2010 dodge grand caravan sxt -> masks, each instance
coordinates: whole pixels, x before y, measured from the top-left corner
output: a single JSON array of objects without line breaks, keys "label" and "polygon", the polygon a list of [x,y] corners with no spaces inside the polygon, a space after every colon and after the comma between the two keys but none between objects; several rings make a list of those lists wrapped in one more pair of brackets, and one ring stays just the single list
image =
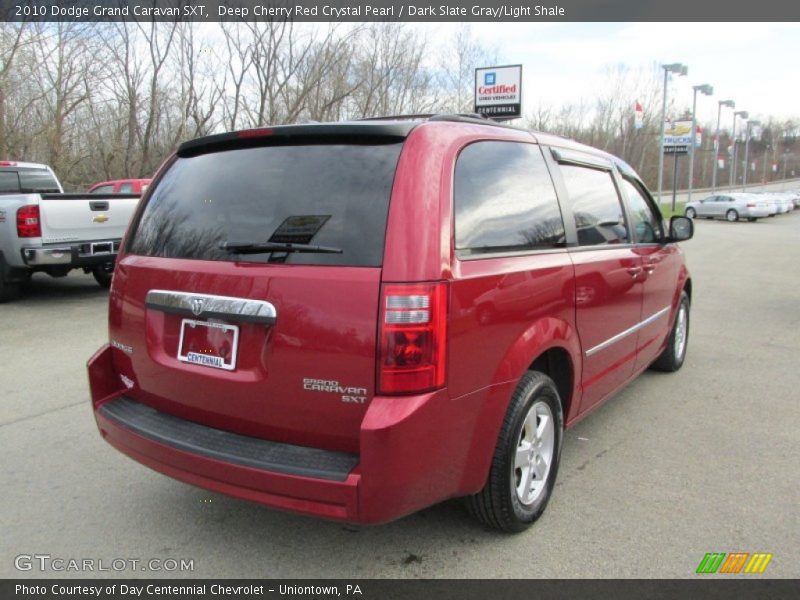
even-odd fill
[{"label": "2010 dodge grand caravan sxt", "polygon": [[692,237],[691,221],[675,216],[667,227],[646,188],[630,166],[608,154],[564,139],[456,115],[425,119],[284,126],[210,136],[184,143],[160,170],[133,219],[118,258],[110,296],[109,341],[88,362],[94,414],[102,436],[117,449],[153,469],[194,485],[282,509],[357,523],[383,523],[451,497],[466,496],[471,512],[484,523],[509,532],[523,529],[542,514],[555,484],[564,430],[651,366],[667,371],[680,369],[686,352],[692,285],[677,242]]}]

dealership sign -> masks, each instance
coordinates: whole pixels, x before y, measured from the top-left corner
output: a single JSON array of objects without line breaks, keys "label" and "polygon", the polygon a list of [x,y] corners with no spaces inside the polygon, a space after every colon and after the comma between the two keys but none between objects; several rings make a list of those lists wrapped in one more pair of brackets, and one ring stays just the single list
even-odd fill
[{"label": "dealership sign", "polygon": [[683,154],[688,152],[691,141],[692,120],[682,120],[665,123],[664,140],[664,152],[672,154]]},{"label": "dealership sign", "polygon": [[521,117],[521,91],[522,65],[508,65],[503,66],[479,68],[475,70],[475,112],[484,116],[497,119],[508,119]]}]

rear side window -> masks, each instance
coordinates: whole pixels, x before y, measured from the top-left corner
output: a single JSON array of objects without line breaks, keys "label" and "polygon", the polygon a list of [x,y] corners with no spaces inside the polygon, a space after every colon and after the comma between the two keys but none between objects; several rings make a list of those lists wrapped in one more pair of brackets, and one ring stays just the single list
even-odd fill
[{"label": "rear side window", "polygon": [[508,142],[485,141],[471,144],[462,151],[456,163],[454,196],[456,249],[468,254],[556,248],[564,245],[564,226],[553,184],[539,147],[531,144]]},{"label": "rear side window", "polygon": [[119,193],[133,193],[133,184],[131,183],[124,183],[120,185],[119,189]]},{"label": "rear side window", "polygon": [[[322,145],[270,146],[229,150],[177,159],[161,179],[150,198],[127,251],[140,255],[190,259],[361,266],[380,266],[382,262],[388,207],[394,175],[402,143],[377,145]],[[220,248],[223,242],[243,244],[284,243],[305,244],[340,249],[341,253],[289,253],[276,251],[250,254],[231,253]]]},{"label": "rear side window", "polygon": [[629,241],[628,230],[618,192],[609,171],[563,163],[560,168],[570,200],[576,228],[579,245],[586,246],[625,243]]},{"label": "rear side window", "polygon": [[0,172],[0,193],[19,193],[20,189],[19,177],[16,172],[4,171],[6,172]]},{"label": "rear side window", "polygon": [[105,194],[112,193],[113,191],[113,185],[104,185],[93,189],[90,193],[101,194]]}]

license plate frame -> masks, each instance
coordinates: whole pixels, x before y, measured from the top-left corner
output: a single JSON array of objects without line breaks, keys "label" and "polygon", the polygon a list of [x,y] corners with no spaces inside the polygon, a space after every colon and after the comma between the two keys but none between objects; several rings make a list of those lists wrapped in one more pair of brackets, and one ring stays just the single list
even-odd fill
[{"label": "license plate frame", "polygon": [[[238,354],[239,326],[231,324],[213,321],[207,321],[185,318],[181,322],[177,357],[179,361],[200,366],[230,371],[236,370]],[[203,347],[201,352],[184,347],[186,340],[187,327],[197,333],[201,331],[198,327],[206,329],[205,340],[201,339],[200,343]],[[229,358],[226,358],[220,350],[225,341],[229,343],[231,349]]]}]

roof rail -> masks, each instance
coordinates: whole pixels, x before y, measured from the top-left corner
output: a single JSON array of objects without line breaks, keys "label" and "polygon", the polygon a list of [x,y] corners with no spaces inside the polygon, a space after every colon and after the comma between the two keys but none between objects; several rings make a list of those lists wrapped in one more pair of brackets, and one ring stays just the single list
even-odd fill
[{"label": "roof rail", "polygon": [[392,115],[372,117],[364,117],[354,120],[359,121],[369,121],[392,120],[404,120],[429,119],[435,116],[435,113],[423,113],[421,114],[408,114]]}]

